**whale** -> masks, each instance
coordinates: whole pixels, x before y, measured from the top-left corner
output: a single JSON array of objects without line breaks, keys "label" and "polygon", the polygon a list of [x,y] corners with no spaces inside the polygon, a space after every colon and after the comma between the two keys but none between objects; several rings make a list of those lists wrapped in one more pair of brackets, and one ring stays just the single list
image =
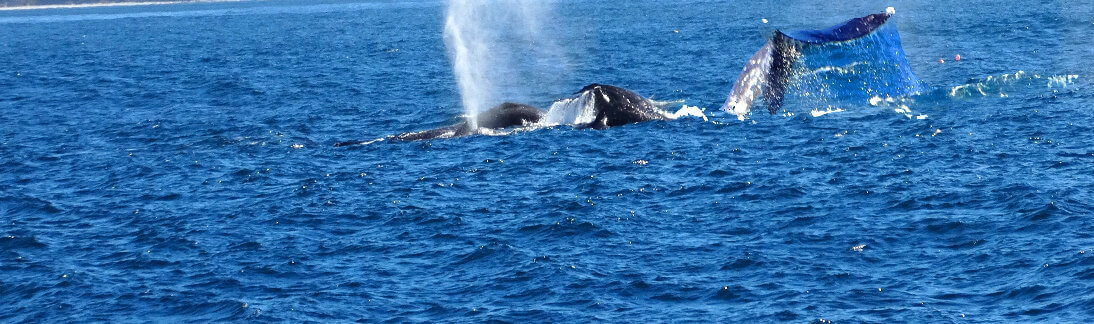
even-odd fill
[{"label": "whale", "polygon": [[630,90],[614,86],[594,83],[584,87],[573,95],[584,100],[586,105],[592,107],[592,119],[572,124],[576,128],[584,128],[601,129],[655,120],[668,120],[675,119],[675,116],[661,109],[653,101]]},{"label": "whale", "polygon": [[[408,141],[415,141],[461,137],[477,134],[477,128],[496,130],[529,126],[539,123],[547,112],[543,110],[529,105],[509,102],[505,102],[475,116],[476,125],[472,126],[467,119],[456,124],[428,130],[411,132],[388,136],[383,140]],[[337,147],[365,144],[376,141],[345,141],[334,144]]]},{"label": "whale", "polygon": [[764,100],[770,114],[774,114],[782,108],[787,97],[792,95],[806,97],[819,103],[828,104],[859,101],[864,102],[872,97],[895,97],[924,91],[926,87],[910,68],[895,26],[891,22],[896,10],[890,7],[884,12],[851,19],[824,29],[788,31],[775,30],[764,45],[750,57],[734,83],[721,109],[743,120],[748,116],[755,101]]},{"label": "whale", "polygon": [[367,144],[381,140],[400,141],[417,141],[463,137],[483,133],[487,130],[494,131],[567,125],[577,129],[594,129],[601,130],[613,127],[655,120],[670,120],[685,116],[705,117],[702,112],[693,107],[686,107],[673,114],[661,109],[657,103],[630,90],[616,86],[593,83],[586,86],[569,97],[554,101],[549,111],[525,104],[506,102],[474,116],[474,126],[467,119],[455,124],[427,130],[403,133],[369,141],[345,141],[334,144],[338,147]]}]

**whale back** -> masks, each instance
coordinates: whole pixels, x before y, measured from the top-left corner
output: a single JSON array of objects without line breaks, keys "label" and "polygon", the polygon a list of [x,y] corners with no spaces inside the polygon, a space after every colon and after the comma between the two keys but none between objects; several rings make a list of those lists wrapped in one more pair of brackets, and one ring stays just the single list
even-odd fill
[{"label": "whale back", "polygon": [[542,120],[545,114],[543,110],[529,105],[506,102],[477,115],[477,123],[479,127],[493,129],[498,129],[514,127],[526,126],[538,123]]},{"label": "whale back", "polygon": [[618,87],[593,83],[585,87],[577,93],[584,95],[588,94],[590,99],[594,101],[596,116],[592,122],[584,126],[601,129],[652,120],[662,120],[669,119],[669,115],[656,106],[652,101],[632,91]]},{"label": "whale back", "polygon": [[474,132],[466,122],[460,122],[460,123],[453,125],[428,130],[404,133],[392,136],[391,139],[402,141],[414,141],[449,138],[466,136],[471,134]]},{"label": "whale back", "polygon": [[[532,125],[538,123],[546,113],[542,110],[529,105],[506,102],[476,115],[478,128],[495,129],[500,129]],[[406,141],[416,141],[460,137],[471,135],[477,132],[465,121],[453,125],[427,130],[400,134],[390,137],[395,140]]]}]

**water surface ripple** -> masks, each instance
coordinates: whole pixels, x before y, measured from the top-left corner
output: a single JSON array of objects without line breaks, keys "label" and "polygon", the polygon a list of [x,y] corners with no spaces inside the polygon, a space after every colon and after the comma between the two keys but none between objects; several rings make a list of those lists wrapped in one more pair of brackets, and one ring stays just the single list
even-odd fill
[{"label": "water surface ripple", "polygon": [[[693,119],[637,124],[600,131],[557,127],[509,135],[333,148],[336,141],[372,138],[452,123],[462,110],[442,40],[443,2],[289,1],[0,12],[0,282],[0,322],[132,321],[552,321],[698,321],[977,322],[1084,322],[1094,318],[1094,102],[1089,61],[1094,23],[1090,4],[1053,2],[917,1],[899,4],[897,20],[913,69],[937,90],[899,102],[844,107],[844,112],[813,117],[805,106],[789,116],[758,114],[743,122],[716,111],[743,64],[772,28],[816,28],[882,9],[873,3],[828,4],[821,8],[799,1],[771,5],[691,0],[625,2],[554,2],[557,23],[543,26],[575,59],[552,73],[511,81],[521,87],[546,77],[565,80],[520,99],[541,107],[592,82],[620,85],[654,98],[708,108],[712,122]],[[927,118],[908,118],[901,105]],[[963,62],[936,63],[961,53]]]}]

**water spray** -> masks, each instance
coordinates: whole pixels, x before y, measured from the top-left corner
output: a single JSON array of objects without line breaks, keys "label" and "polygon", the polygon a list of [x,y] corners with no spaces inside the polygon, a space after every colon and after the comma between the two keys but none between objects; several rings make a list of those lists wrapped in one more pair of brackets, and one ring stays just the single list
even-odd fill
[{"label": "water spray", "polygon": [[543,88],[557,82],[559,67],[565,60],[552,38],[547,37],[540,22],[549,16],[547,4],[537,0],[448,0],[444,32],[444,39],[461,96],[461,103],[469,124],[473,129],[478,127],[475,116],[502,102],[528,98],[532,88]]}]

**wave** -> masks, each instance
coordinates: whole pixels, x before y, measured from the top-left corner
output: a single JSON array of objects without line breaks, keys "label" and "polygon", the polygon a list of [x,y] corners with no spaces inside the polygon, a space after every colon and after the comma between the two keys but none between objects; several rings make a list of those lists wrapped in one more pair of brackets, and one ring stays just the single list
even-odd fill
[{"label": "wave", "polygon": [[[439,3],[405,1],[404,2],[368,3],[320,4],[261,6],[212,9],[172,11],[154,11],[99,14],[55,14],[31,16],[8,17],[0,18],[0,24],[41,23],[105,20],[134,18],[171,17],[245,16],[250,15],[303,14],[308,14],[398,8],[418,8],[439,6]],[[183,4],[190,4],[194,2],[171,2],[166,1],[153,3],[158,5]],[[223,0],[221,1],[204,1],[204,3],[236,2],[247,3],[247,1],[231,0]],[[89,5],[74,5],[65,8],[76,8],[93,7]],[[31,8],[35,9],[54,9],[52,8]],[[15,8],[5,8],[10,11]]]},{"label": "wave", "polygon": [[[1014,73],[991,75],[977,79],[972,79],[963,84],[949,87],[939,87],[923,92],[901,97],[875,96],[868,99],[867,103],[874,107],[891,108],[894,112],[902,114],[911,119],[926,119],[928,115],[913,112],[913,107],[919,107],[957,100],[969,100],[978,98],[993,97],[1007,98],[1013,93],[1043,89],[1064,89],[1073,87],[1080,76],[1075,74],[1065,74],[1044,76],[1023,71],[1018,71]],[[813,113],[815,118],[828,113]]]},{"label": "wave", "polygon": [[0,11],[29,10],[56,9],[65,9],[86,8],[105,7],[134,6],[165,5],[175,4],[198,3],[223,2],[239,2],[247,0],[193,0],[189,1],[156,1],[134,2],[95,3],[73,4],[40,5],[18,6],[8,6],[0,7]]},{"label": "wave", "polygon": [[1018,71],[1011,74],[1004,74],[971,80],[965,84],[933,91],[930,95],[938,95],[941,90],[946,97],[958,99],[994,96],[1007,97],[1009,92],[1043,86],[1048,89],[1061,88],[1067,88],[1075,83],[1079,76],[1074,74],[1043,76],[1022,71]]}]

